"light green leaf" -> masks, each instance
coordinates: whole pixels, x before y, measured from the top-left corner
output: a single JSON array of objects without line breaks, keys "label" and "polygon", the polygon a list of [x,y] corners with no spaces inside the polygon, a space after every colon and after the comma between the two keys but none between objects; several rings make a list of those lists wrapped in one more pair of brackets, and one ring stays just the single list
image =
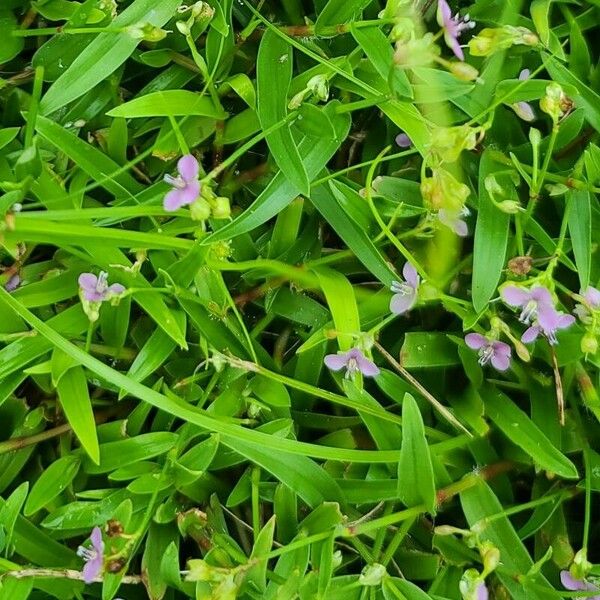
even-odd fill
[{"label": "light green leaf", "polygon": [[224,119],[227,115],[214,105],[210,98],[187,90],[164,90],[137,97],[108,111],[106,116],[129,118],[149,117],[188,116],[193,115],[211,117],[218,119]]}]

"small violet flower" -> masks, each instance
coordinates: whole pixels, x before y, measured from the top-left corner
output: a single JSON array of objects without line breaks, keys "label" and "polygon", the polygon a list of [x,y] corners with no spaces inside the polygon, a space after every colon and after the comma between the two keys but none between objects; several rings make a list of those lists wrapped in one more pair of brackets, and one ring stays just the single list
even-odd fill
[{"label": "small violet flower", "polygon": [[466,237],[468,234],[468,228],[467,223],[462,219],[470,214],[468,207],[464,207],[458,211],[452,211],[444,209],[440,209],[438,212],[438,218],[441,223],[454,231],[459,237]]},{"label": "small violet flower", "polygon": [[520,341],[527,343],[533,342],[541,334],[545,335],[551,344],[557,344],[556,334],[558,330],[567,328],[575,322],[574,316],[562,313],[554,308],[552,297],[549,290],[542,286],[536,286],[529,290],[515,286],[509,286],[503,288],[501,295],[504,301],[511,306],[522,308],[519,320],[530,327],[524,333]]},{"label": "small violet flower", "polygon": [[[585,580],[578,579],[574,578],[568,570],[562,570],[560,574],[561,583],[567,590],[592,592],[595,591],[600,591],[599,587]],[[586,600],[600,600],[600,594],[592,596],[585,596]]]},{"label": "small violet flower", "polygon": [[123,293],[126,288],[122,285],[117,283],[109,286],[107,282],[108,275],[106,272],[102,272],[97,276],[91,273],[82,273],[79,277],[78,281],[81,292],[84,299],[89,302],[98,303],[109,300],[113,297]]},{"label": "small violet flower", "polygon": [[163,206],[166,211],[174,211],[186,205],[193,203],[199,197],[201,186],[198,179],[199,169],[199,164],[195,157],[190,154],[181,157],[177,164],[178,176],[165,175],[163,180],[174,188],[167,193],[164,199]]},{"label": "small violet flower", "polygon": [[324,357],[324,364],[330,369],[334,371],[339,371],[346,368],[345,378],[351,378],[358,371],[367,377],[372,377],[377,376],[380,372],[379,368],[370,360],[366,358],[360,349],[353,348],[348,351],[337,354],[330,354]]},{"label": "small violet flower", "polygon": [[465,341],[468,347],[479,352],[479,363],[483,366],[490,362],[494,368],[500,371],[505,371],[510,367],[511,349],[509,345],[503,342],[491,339],[477,333],[470,333],[465,336]]},{"label": "small violet flower", "polygon": [[452,15],[451,9],[446,0],[438,0],[437,20],[439,25],[444,29],[444,38],[447,45],[453,52],[458,59],[464,61],[464,54],[458,40],[458,38],[464,30],[475,28],[475,23],[471,21],[468,14],[461,18],[458,14]]},{"label": "small violet flower", "polygon": [[391,286],[391,290],[394,294],[390,301],[390,311],[395,314],[403,314],[410,310],[416,303],[418,296],[418,291],[420,283],[420,278],[414,266],[408,262],[403,267],[404,282],[393,281]]},{"label": "small violet flower", "polygon": [[476,599],[479,600],[488,600],[488,590],[484,582],[480,582],[476,589]]},{"label": "small violet flower", "polygon": [[397,145],[401,148],[410,148],[412,145],[412,141],[409,136],[405,133],[400,133],[395,137],[395,141]]},{"label": "small violet flower", "polygon": [[[535,113],[532,107],[529,103],[524,101],[520,101],[512,105],[514,112],[523,120],[529,122],[534,121],[536,117]],[[527,80],[530,75],[530,69],[523,69],[520,73],[518,79],[521,81]]]},{"label": "small violet flower", "polygon": [[99,527],[94,527],[90,536],[91,548],[79,546],[77,550],[77,555],[84,559],[85,564],[82,571],[84,581],[88,584],[93,582],[102,572],[103,566],[104,543],[102,539],[102,533]]},{"label": "small violet flower", "polygon": [[584,324],[590,324],[592,320],[591,317],[591,310],[595,310],[600,308],[600,290],[590,286],[585,291],[581,289],[580,294],[584,300],[586,304],[577,304],[575,307],[574,312]]}]

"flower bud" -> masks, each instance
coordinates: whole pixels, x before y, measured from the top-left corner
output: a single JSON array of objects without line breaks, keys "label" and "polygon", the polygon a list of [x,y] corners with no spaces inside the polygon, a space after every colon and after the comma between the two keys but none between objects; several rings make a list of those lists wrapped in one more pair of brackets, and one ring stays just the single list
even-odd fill
[{"label": "flower bud", "polygon": [[488,175],[484,181],[484,185],[487,192],[491,195],[497,194],[504,195],[504,191],[502,187],[498,183],[494,175]]},{"label": "flower bud", "polygon": [[463,62],[455,62],[450,63],[449,70],[457,79],[464,81],[472,81],[476,80],[479,76],[479,71],[467,63]]},{"label": "flower bud", "polygon": [[532,145],[534,146],[538,146],[541,142],[541,132],[536,128],[532,127],[529,131],[529,139]]},{"label": "flower bud", "polygon": [[191,29],[187,22],[183,21],[176,21],[176,26],[180,33],[185,36],[190,35]]},{"label": "flower bud", "polygon": [[211,216],[211,207],[209,203],[205,198],[199,198],[190,205],[190,215],[193,220],[198,221],[203,221],[207,219]]},{"label": "flower bud", "polygon": [[293,110],[299,108],[309,90],[305,89],[296,94],[292,97],[288,104],[288,109]]},{"label": "flower bud", "polygon": [[150,42],[157,42],[162,40],[167,36],[168,32],[147,22],[139,23],[128,27],[127,30],[128,34],[135,39],[144,40]]},{"label": "flower bud", "polygon": [[572,102],[564,93],[561,86],[557,83],[553,82],[546,87],[546,92],[544,97],[540,99],[540,107],[542,111],[548,113],[555,124],[572,108]]},{"label": "flower bud", "polygon": [[452,127],[434,127],[431,132],[430,151],[433,154],[443,162],[453,162],[457,160],[463,150],[470,150],[476,147],[479,129],[464,125]]},{"label": "flower bud", "polygon": [[422,195],[429,208],[433,210],[446,209],[448,210],[459,211],[463,208],[466,200],[470,193],[469,187],[456,180],[453,175],[444,169],[439,168],[433,170],[432,176],[423,178],[420,186]]},{"label": "flower bud", "polygon": [[524,210],[518,201],[510,200],[505,200],[495,205],[503,212],[509,214],[515,214]]},{"label": "flower bud", "polygon": [[379,586],[383,578],[386,574],[386,569],[384,565],[378,563],[374,563],[365,567],[362,571],[359,577],[359,583],[364,586]]},{"label": "flower bud", "polygon": [[598,350],[598,342],[597,338],[593,333],[588,331],[582,338],[580,343],[581,351],[585,354],[590,354],[595,355]]},{"label": "flower bud", "polygon": [[439,47],[434,43],[434,39],[432,33],[426,33],[423,37],[417,38],[412,38],[408,40],[396,43],[396,50],[394,54],[394,62],[399,66],[403,68],[411,68],[429,65],[434,58],[440,53]]},{"label": "flower bud", "polygon": [[224,197],[217,197],[214,201],[212,210],[212,214],[215,219],[226,219],[230,217],[231,213],[230,202],[228,198]]},{"label": "flower bud", "polygon": [[548,192],[550,196],[559,196],[563,195],[568,192],[570,188],[563,184],[547,184],[545,187]]},{"label": "flower bud", "polygon": [[481,549],[481,554],[483,562],[485,572],[489,573],[496,569],[500,562],[500,553],[499,549],[495,547],[489,542],[485,542]]},{"label": "flower bud", "polygon": [[307,84],[307,89],[312,92],[315,97],[322,101],[327,101],[329,94],[328,79],[323,75],[316,75],[309,80]]}]

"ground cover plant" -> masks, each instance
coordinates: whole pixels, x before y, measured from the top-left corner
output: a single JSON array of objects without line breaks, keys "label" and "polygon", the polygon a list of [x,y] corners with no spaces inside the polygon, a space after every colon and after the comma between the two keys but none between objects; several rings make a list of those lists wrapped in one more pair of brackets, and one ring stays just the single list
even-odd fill
[{"label": "ground cover plant", "polygon": [[600,489],[599,288],[600,78],[597,43],[600,3],[594,1],[268,0],[211,0],[188,5],[180,0],[2,0],[0,15],[0,599],[357,599],[447,600],[600,598],[600,562],[597,493]]}]

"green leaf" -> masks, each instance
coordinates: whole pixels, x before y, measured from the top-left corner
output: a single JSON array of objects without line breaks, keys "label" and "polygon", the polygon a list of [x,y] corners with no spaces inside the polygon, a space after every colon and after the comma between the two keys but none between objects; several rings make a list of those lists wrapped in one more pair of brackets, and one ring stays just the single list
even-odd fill
[{"label": "green leaf", "polygon": [[167,586],[168,582],[164,579],[161,569],[161,563],[166,552],[172,543],[176,548],[178,544],[178,533],[177,529],[173,524],[169,525],[159,525],[152,522],[149,527],[142,559],[142,570],[148,595],[151,600],[162,600],[167,590]]},{"label": "green leaf", "polygon": [[81,462],[79,457],[75,455],[67,455],[52,462],[36,481],[33,486],[25,504],[24,515],[30,516],[49,504],[70,485],[77,474],[79,470]]},{"label": "green leaf", "polygon": [[501,276],[507,250],[510,216],[496,207],[486,188],[485,183],[486,177],[494,175],[498,183],[507,193],[507,199],[519,202],[514,185],[507,174],[499,175],[497,171],[506,169],[495,164],[489,152],[485,151],[482,157],[479,172],[479,200],[477,220],[474,239],[472,293],[474,309],[480,313],[488,304],[495,292]]},{"label": "green leaf", "polygon": [[408,332],[405,336],[404,343],[400,353],[402,365],[408,369],[443,367],[460,364],[460,360],[456,346],[446,334],[440,333],[418,332]]},{"label": "green leaf", "polygon": [[344,24],[351,20],[361,12],[366,7],[371,3],[371,0],[329,0],[320,13],[315,24],[315,33],[318,35],[326,35],[324,28],[331,25]]},{"label": "green leaf", "polygon": [[[537,576],[534,580],[535,584],[543,587],[543,591],[531,587],[514,577],[518,574],[525,575],[531,570],[533,563],[525,547],[519,538],[507,516],[503,514],[504,508],[485,481],[478,478],[477,483],[460,494],[462,507],[470,527],[480,524],[486,523],[479,535],[481,541],[488,540],[499,550],[502,558],[503,569],[497,571],[497,575],[514,598],[521,598],[525,592],[527,598],[533,600],[541,600],[560,597],[542,576]],[[494,518],[486,521],[486,516]]]},{"label": "green leaf", "polygon": [[[287,115],[287,97],[292,76],[293,58],[291,46],[283,39],[268,28],[264,34],[258,51],[257,68],[258,115],[262,129],[267,130],[285,119]],[[310,186],[309,177],[298,148],[293,138],[289,127],[284,126],[277,129],[266,136],[266,140],[274,159],[278,166],[297,192],[308,196]]]},{"label": "green leaf", "polygon": [[68,131],[57,123],[42,116],[38,116],[36,122],[36,131],[44,138],[74,161],[76,165],[87,173],[97,182],[114,195],[119,196],[134,194],[142,190],[141,185],[130,175],[126,172],[119,172],[122,168],[105,154]]},{"label": "green leaf", "polygon": [[[207,245],[218,241],[227,240],[252,230],[261,225],[284,209],[297,195],[297,189],[281,171],[272,180],[251,206],[230,223],[203,239],[203,245]],[[326,109],[336,131],[336,136],[332,138],[320,138],[316,140],[312,137],[305,137],[299,145],[299,151],[310,180],[318,175],[346,137],[350,124],[350,120],[347,114],[335,114],[335,108],[340,105],[336,102],[331,102]]]},{"label": "green leaf", "polygon": [[13,31],[18,30],[18,25],[17,20],[13,12],[8,8],[0,7],[0,39],[2,39],[2,43],[0,46],[0,64],[9,62],[11,60],[21,52],[24,46],[24,37],[13,36]]},{"label": "green leaf", "polygon": [[530,7],[530,13],[538,34],[542,43],[546,46],[548,46],[550,39],[550,29],[549,18],[550,8],[553,0],[533,0]]},{"label": "green leaf", "polygon": [[555,447],[545,435],[517,405],[507,396],[494,388],[489,386],[482,388],[481,393],[484,400],[486,414],[503,433],[515,444],[523,450],[542,468],[567,479],[574,479],[578,477],[578,473],[574,464]]},{"label": "green leaf", "polygon": [[260,592],[264,592],[266,588],[266,577],[268,562],[266,556],[270,551],[272,547],[275,527],[275,516],[273,515],[260,531],[257,537],[250,556],[250,562],[255,561],[255,563],[248,571],[246,575],[246,582],[252,586]]},{"label": "green leaf", "polygon": [[[130,35],[126,30],[118,33],[112,32],[101,33],[88,44],[68,68],[50,87],[40,102],[40,110],[42,114],[50,114],[86,93],[96,85],[111,75],[134,51],[140,40]],[[117,31],[122,30],[130,26],[145,22],[160,28],[174,15],[182,0],[162,0],[157,4],[155,0],[135,0],[112,21],[110,28]]]},{"label": "green leaf", "polygon": [[5,533],[5,548],[10,549],[12,542],[12,538],[16,522],[27,496],[29,488],[29,482],[25,481],[18,486],[10,495],[6,500],[5,504],[0,509],[0,524],[3,528]]},{"label": "green leaf", "polygon": [[402,415],[403,419],[402,430],[402,442],[400,458],[398,465],[398,495],[407,508],[424,504],[430,513],[435,514],[436,510],[436,497],[435,482],[430,452],[425,436],[424,424],[417,404],[413,397],[407,393],[404,397]]},{"label": "green leaf", "polygon": [[148,117],[189,116],[193,115],[211,117],[218,119],[225,119],[227,115],[214,105],[211,99],[194,92],[183,90],[165,90],[148,94],[133,99],[110,110],[106,114],[111,117],[135,118]]},{"label": "green leaf", "polygon": [[[375,25],[370,27],[358,27],[353,25],[351,28],[351,33],[371,63],[375,68],[379,74],[386,82],[390,81],[390,86],[393,92],[404,96],[413,97],[412,89],[405,71],[396,67],[393,58],[393,48],[388,38],[381,30],[379,25]],[[344,2],[345,6],[352,2]]]},{"label": "green leaf", "polygon": [[568,204],[568,226],[576,265],[580,283],[580,287],[583,291],[589,286],[592,261],[592,220],[591,195],[588,191],[582,190],[571,190],[568,194],[569,199]]},{"label": "green leaf", "polygon": [[345,351],[356,345],[356,336],[361,332],[360,320],[353,287],[345,276],[331,269],[322,267],[314,270],[325,296],[333,318],[340,350]]},{"label": "green leaf", "polygon": [[62,375],[57,385],[57,392],[61,406],[69,423],[82,446],[93,461],[98,464],[100,459],[97,434],[94,415],[86,378],[82,367],[76,366]]}]

